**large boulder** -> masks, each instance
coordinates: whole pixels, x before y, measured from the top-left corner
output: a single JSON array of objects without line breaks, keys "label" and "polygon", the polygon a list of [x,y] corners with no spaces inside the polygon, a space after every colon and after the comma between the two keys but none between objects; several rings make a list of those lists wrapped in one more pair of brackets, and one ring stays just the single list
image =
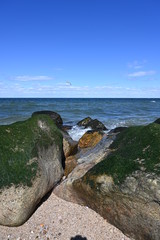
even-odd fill
[{"label": "large boulder", "polygon": [[78,145],[81,148],[93,147],[97,145],[99,141],[103,138],[104,132],[100,131],[92,130],[87,131],[79,140]]},{"label": "large boulder", "polygon": [[111,153],[102,161],[96,165],[89,171],[86,174],[72,182],[72,189],[74,188],[77,199],[80,199],[84,205],[85,204],[95,210],[110,222],[124,232],[124,233],[137,240],[142,240],[146,239],[155,240],[159,240],[160,232],[160,125],[156,124],[151,124],[147,126],[143,126],[131,127],[118,134],[116,139],[110,147]]},{"label": "large boulder", "polygon": [[55,123],[58,127],[62,126],[63,122],[63,121],[61,117],[58,113],[52,111],[46,110],[42,110],[44,111],[37,111],[32,114],[32,116],[44,114],[42,115],[48,115]]},{"label": "large boulder", "polygon": [[0,126],[0,224],[10,226],[18,226],[24,223],[29,218],[44,195],[53,188],[56,183],[62,178],[63,174],[62,161],[63,147],[62,141],[63,141],[61,133],[49,116],[45,115],[34,115],[33,117],[25,121],[4,126]]}]

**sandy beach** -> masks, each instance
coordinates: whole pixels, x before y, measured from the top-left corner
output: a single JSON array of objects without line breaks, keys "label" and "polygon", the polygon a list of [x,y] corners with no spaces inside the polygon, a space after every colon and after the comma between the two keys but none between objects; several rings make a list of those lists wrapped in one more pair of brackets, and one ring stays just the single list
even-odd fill
[{"label": "sandy beach", "polygon": [[64,240],[106,240],[130,240],[122,232],[110,224],[99,215],[95,212],[87,207],[78,205],[73,203],[67,202],[59,198],[53,193],[52,193],[46,201],[41,204],[41,205],[30,218],[26,223],[19,227],[8,227],[0,226],[0,240],[21,240],[36,239],[47,240],[51,239]]}]

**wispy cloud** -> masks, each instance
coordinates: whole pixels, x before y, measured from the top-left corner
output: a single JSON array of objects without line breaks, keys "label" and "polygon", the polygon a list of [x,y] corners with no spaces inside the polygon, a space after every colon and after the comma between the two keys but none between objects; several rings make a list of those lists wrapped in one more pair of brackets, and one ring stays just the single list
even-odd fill
[{"label": "wispy cloud", "polygon": [[156,71],[151,70],[149,71],[138,71],[127,74],[129,75],[127,76],[132,78],[133,77],[141,77],[155,75],[156,73]]},{"label": "wispy cloud", "polygon": [[22,75],[23,76],[19,76],[13,77],[14,80],[21,81],[43,81],[52,80],[55,78],[43,75],[34,76]]},{"label": "wispy cloud", "polygon": [[143,68],[145,64],[147,61],[146,60],[140,61],[135,60],[135,61],[128,63],[128,67],[134,69],[139,69]]}]

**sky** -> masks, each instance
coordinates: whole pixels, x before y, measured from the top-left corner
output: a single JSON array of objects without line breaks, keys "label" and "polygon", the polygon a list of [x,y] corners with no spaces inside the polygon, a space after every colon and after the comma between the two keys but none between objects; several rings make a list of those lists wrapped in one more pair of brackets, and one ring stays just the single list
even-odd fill
[{"label": "sky", "polygon": [[46,98],[60,98],[64,97],[69,98],[96,98],[160,98],[160,1],[158,0],[0,0],[0,97],[10,97],[17,98],[21,97]]}]

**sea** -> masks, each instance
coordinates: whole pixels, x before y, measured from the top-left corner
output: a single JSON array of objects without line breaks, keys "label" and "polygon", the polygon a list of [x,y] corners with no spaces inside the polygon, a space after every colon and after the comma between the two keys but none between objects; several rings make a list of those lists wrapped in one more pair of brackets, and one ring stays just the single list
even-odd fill
[{"label": "sea", "polygon": [[150,123],[154,121],[158,118],[160,118],[160,98],[157,99],[145,98],[136,99],[128,98],[66,98],[0,98],[0,125],[5,125],[24,120],[28,119],[31,116],[33,112],[43,110],[48,110],[56,112],[60,114],[62,118],[65,125],[71,125],[72,129],[69,132],[73,139],[78,140],[84,133],[87,129],[80,128],[75,124],[82,119],[89,116],[94,119],[98,119],[99,121],[103,122],[108,129],[112,129],[116,127],[123,126],[145,125]]}]

